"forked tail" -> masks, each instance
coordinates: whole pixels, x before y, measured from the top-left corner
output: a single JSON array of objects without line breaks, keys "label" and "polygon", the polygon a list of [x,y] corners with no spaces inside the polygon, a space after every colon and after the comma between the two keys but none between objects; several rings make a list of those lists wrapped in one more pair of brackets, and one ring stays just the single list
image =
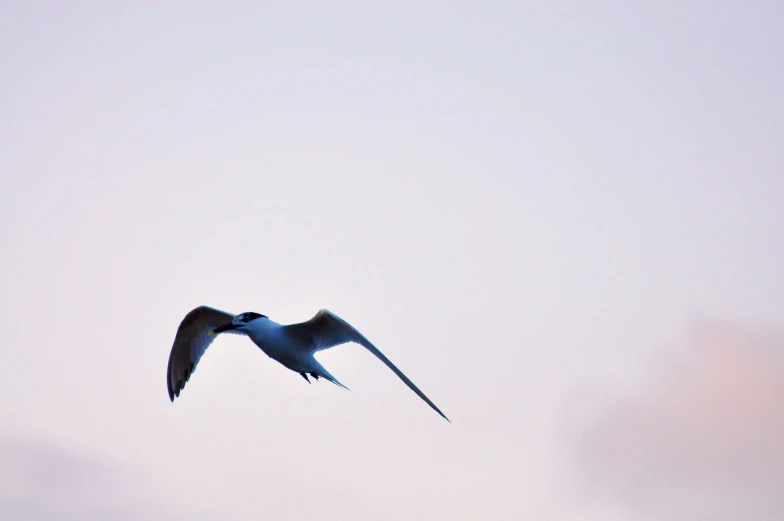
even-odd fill
[{"label": "forked tail", "polygon": [[314,373],[320,377],[325,379],[336,385],[345,389],[350,390],[350,389],[341,383],[332,375],[314,358],[313,360],[314,370],[311,372]]}]

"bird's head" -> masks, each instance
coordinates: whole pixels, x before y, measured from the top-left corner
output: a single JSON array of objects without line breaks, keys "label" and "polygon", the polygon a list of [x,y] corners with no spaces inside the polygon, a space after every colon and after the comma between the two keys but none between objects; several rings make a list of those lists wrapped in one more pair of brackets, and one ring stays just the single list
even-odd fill
[{"label": "bird's head", "polygon": [[237,330],[241,330],[246,327],[255,320],[261,318],[266,318],[265,316],[254,312],[244,312],[235,316],[231,322],[218,327],[209,332],[208,335],[213,335],[224,332],[228,332]]}]

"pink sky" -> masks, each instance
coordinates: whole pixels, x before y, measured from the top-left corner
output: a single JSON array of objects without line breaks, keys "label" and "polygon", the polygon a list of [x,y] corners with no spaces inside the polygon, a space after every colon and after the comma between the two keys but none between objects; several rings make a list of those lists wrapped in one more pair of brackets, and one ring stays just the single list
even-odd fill
[{"label": "pink sky", "polygon": [[583,427],[575,437],[576,459],[580,464],[584,482],[594,492],[600,491],[647,519],[700,520],[732,520],[746,518],[764,521],[780,519],[784,512],[781,490],[784,479],[784,336],[763,328],[745,327],[714,321],[700,324],[694,328],[692,358],[657,375],[651,388],[644,392],[615,399],[599,417]]},{"label": "pink sky", "polygon": [[[784,330],[784,137],[783,8],[780,2],[400,2],[383,3],[216,2],[0,2],[0,440],[0,518],[26,511],[35,519],[104,519],[109,511],[130,519],[341,519],[532,519],[593,521],[663,519],[688,511],[661,487],[674,475],[692,471],[683,496],[723,494],[728,509],[751,504],[732,488],[730,467],[764,485],[762,462],[781,445],[761,404],[781,405],[780,358],[699,341],[696,345],[683,331],[700,316],[745,326]],[[353,391],[303,381],[241,338],[222,338],[210,348],[179,401],[169,403],[165,382],[166,362],[177,325],[189,310],[202,303],[237,313],[255,310],[283,323],[307,319],[324,306],[351,322],[404,371],[454,422],[444,422],[378,361],[355,345],[320,354],[320,362]],[[565,419],[596,446],[583,452],[564,432]],[[662,356],[695,364],[692,369],[661,369]],[[623,482],[650,464],[658,468],[643,481]],[[760,496],[774,510],[781,505],[761,485]],[[589,407],[574,406],[575,388]]]}]

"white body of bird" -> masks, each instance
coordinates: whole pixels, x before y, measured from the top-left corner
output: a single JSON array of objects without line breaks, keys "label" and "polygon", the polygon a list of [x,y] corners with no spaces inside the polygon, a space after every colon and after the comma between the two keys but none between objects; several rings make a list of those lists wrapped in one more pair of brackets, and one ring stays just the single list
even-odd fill
[{"label": "white body of bird", "polygon": [[282,325],[263,315],[253,312],[242,313],[237,316],[202,305],[188,313],[179,326],[169,357],[167,381],[171,401],[179,395],[195,369],[200,359],[215,337],[222,333],[236,333],[246,335],[267,355],[289,369],[300,374],[309,383],[308,374],[316,379],[323,378],[341,387],[345,387],[314,358],[316,352],[349,342],[359,343],[383,362],[422,399],[444,418],[449,420],[432,401],[428,398],[384,355],[351,325],[324,308],[308,321],[296,324]]}]

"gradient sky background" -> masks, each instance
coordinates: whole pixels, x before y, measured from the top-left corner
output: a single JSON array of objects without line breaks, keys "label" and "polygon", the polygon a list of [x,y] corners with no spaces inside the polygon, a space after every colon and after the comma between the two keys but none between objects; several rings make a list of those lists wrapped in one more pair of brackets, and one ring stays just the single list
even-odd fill
[{"label": "gradient sky background", "polygon": [[[235,519],[508,519],[606,521],[757,519],[784,519],[784,339],[784,96],[784,6],[779,2],[425,2],[70,3],[0,2],[0,513],[4,519]],[[233,312],[257,311],[283,323],[307,319],[323,306],[350,321],[390,357],[455,423],[444,422],[362,347],[349,345],[320,354],[320,360],[351,392],[323,383],[309,385],[240,337],[223,337],[211,347],[179,400],[168,402],[165,367],[176,327],[187,311],[202,303]]]}]

